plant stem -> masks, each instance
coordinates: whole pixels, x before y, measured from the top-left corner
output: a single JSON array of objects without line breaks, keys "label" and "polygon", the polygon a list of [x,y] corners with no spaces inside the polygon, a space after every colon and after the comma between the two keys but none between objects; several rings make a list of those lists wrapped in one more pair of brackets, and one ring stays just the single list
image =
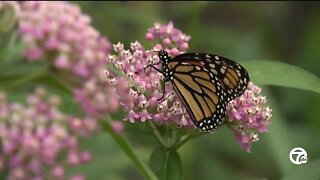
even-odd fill
[{"label": "plant stem", "polygon": [[139,159],[137,155],[134,151],[132,147],[127,140],[122,134],[117,134],[113,131],[111,126],[109,122],[110,122],[111,118],[112,117],[108,116],[107,115],[106,120],[100,122],[104,123],[102,124],[106,131],[109,133],[119,146],[124,152],[133,162],[140,171],[144,174],[147,179],[154,180],[158,179],[157,178],[151,169],[140,159]]},{"label": "plant stem", "polygon": [[14,31],[14,33],[13,31],[9,40],[8,46],[9,50],[11,47],[12,49],[15,44],[17,40],[18,34],[17,36],[17,31]]},{"label": "plant stem", "polygon": [[39,71],[35,73],[22,77],[22,78],[15,81],[11,83],[4,87],[4,89],[8,89],[23,85],[24,84],[28,82],[44,76],[47,74],[47,69],[46,69]]},{"label": "plant stem", "polygon": [[164,147],[168,149],[169,148],[171,147],[167,144],[167,143],[163,138],[159,131],[157,129],[153,122],[149,121],[149,123],[152,129],[154,134],[155,134],[156,138],[160,144]]},{"label": "plant stem", "polygon": [[72,87],[68,84],[64,82],[62,78],[58,75],[52,72],[49,72],[49,75],[60,84],[63,88],[67,92],[71,94],[73,94],[72,89]]},{"label": "plant stem", "polygon": [[169,139],[171,140],[170,143],[170,147],[173,147],[176,143],[180,141],[180,138],[177,137],[177,129],[173,129],[172,133],[172,137]]},{"label": "plant stem", "polygon": [[207,134],[209,133],[197,132],[193,132],[189,134],[184,138],[176,145],[175,145],[174,149],[178,149],[188,141],[193,138],[203,135]]}]

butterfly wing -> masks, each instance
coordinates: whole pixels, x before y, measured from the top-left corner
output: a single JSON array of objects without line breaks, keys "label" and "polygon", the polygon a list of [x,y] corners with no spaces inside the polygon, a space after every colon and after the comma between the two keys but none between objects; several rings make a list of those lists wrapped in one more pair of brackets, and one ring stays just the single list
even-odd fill
[{"label": "butterfly wing", "polygon": [[245,91],[250,80],[249,74],[243,66],[236,62],[224,57],[216,55],[203,53],[186,53],[176,56],[173,60],[201,66],[217,76],[221,84],[223,90],[222,92],[225,96],[228,102],[232,100],[237,97],[241,96]]},{"label": "butterfly wing", "polygon": [[222,121],[225,115],[225,110],[226,102],[222,91],[222,87],[216,75],[204,68],[198,65],[188,63],[179,61],[171,61],[168,66],[172,70],[173,74],[171,81],[175,90],[179,97],[182,102],[186,108],[194,123],[200,130],[205,131],[212,131],[217,128]]}]

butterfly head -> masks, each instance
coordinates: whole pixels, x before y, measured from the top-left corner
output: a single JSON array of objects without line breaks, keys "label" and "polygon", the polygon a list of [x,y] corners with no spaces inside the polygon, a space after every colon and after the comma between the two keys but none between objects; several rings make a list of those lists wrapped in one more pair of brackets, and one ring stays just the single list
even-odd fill
[{"label": "butterfly head", "polygon": [[171,57],[169,54],[167,54],[169,53],[164,50],[160,50],[159,52],[158,50],[158,55],[160,59],[161,63],[169,62],[167,61],[172,58]]}]

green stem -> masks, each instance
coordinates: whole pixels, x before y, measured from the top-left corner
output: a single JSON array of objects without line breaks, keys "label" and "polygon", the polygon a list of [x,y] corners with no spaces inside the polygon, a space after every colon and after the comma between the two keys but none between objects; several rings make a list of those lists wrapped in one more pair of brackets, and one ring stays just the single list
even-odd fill
[{"label": "green stem", "polygon": [[[0,61],[0,65],[4,68],[4,66],[10,63],[14,63],[15,61],[19,61],[19,58],[21,55],[24,45],[18,42],[17,43],[18,35],[17,31],[11,31],[13,32],[8,32],[2,35],[0,35],[0,47],[2,47],[0,51],[1,57]],[[6,39],[8,35],[9,39],[7,41]]]},{"label": "green stem", "polygon": [[17,80],[16,80],[13,82],[4,87],[4,89],[8,89],[23,85],[24,84],[31,81],[44,76],[47,74],[47,69],[46,69],[39,71],[35,73],[25,76]]},{"label": "green stem", "polygon": [[170,140],[171,140],[170,143],[170,147],[171,147],[176,143],[177,139],[177,130],[176,129],[172,129],[172,136]]},{"label": "green stem", "polygon": [[137,167],[145,176],[148,179],[152,180],[156,180],[157,178],[151,169],[140,159],[139,159],[137,155],[134,151],[132,147],[123,135],[119,134],[117,134],[113,131],[111,126],[109,122],[110,122],[111,118],[110,116],[107,116],[105,121],[100,121],[104,124],[102,124],[105,129],[112,137],[124,152],[133,162]]},{"label": "green stem", "polygon": [[12,49],[15,44],[16,44],[18,35],[17,36],[17,31],[16,31],[12,32],[12,33],[9,40],[8,46],[9,50],[11,47]]},{"label": "green stem", "polygon": [[193,138],[203,135],[208,134],[209,133],[197,132],[193,132],[191,133],[181,140],[179,143],[174,146],[174,149],[178,149],[188,141]]},{"label": "green stem", "polygon": [[159,131],[158,131],[156,127],[152,121],[149,121],[149,123],[152,129],[154,134],[155,134],[157,141],[164,147],[168,149],[169,148],[171,147],[167,144],[167,143],[163,138]]},{"label": "green stem", "polygon": [[67,92],[71,94],[73,94],[72,89],[72,87],[68,84],[64,82],[62,78],[58,75],[52,72],[50,72],[49,75],[50,76],[60,84],[63,88]]},{"label": "green stem", "polygon": [[[196,137],[208,134],[209,134],[211,133],[207,133],[201,132],[197,130],[195,131],[197,132],[194,131],[189,134],[178,143],[174,146],[174,149],[178,149],[188,141],[191,139],[195,138]],[[229,127],[229,124],[225,121],[221,124],[227,124]]]}]

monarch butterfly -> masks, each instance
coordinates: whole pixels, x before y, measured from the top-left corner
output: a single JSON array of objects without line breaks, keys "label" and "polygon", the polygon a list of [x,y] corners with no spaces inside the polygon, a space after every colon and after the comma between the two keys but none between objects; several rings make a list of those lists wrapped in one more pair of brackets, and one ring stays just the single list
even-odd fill
[{"label": "monarch butterfly", "polygon": [[[250,81],[249,74],[241,65],[231,60],[221,56],[204,53],[184,53],[172,58],[165,50],[159,50],[158,54],[160,61],[159,63],[148,65],[164,75],[164,83],[171,82],[176,93],[188,112],[194,123],[201,131],[214,131],[221,124],[226,112],[225,108],[228,102],[242,95],[246,89],[249,81]],[[161,70],[154,66],[161,63],[162,67]],[[165,85],[162,97],[158,100],[164,98],[165,90]]]}]

